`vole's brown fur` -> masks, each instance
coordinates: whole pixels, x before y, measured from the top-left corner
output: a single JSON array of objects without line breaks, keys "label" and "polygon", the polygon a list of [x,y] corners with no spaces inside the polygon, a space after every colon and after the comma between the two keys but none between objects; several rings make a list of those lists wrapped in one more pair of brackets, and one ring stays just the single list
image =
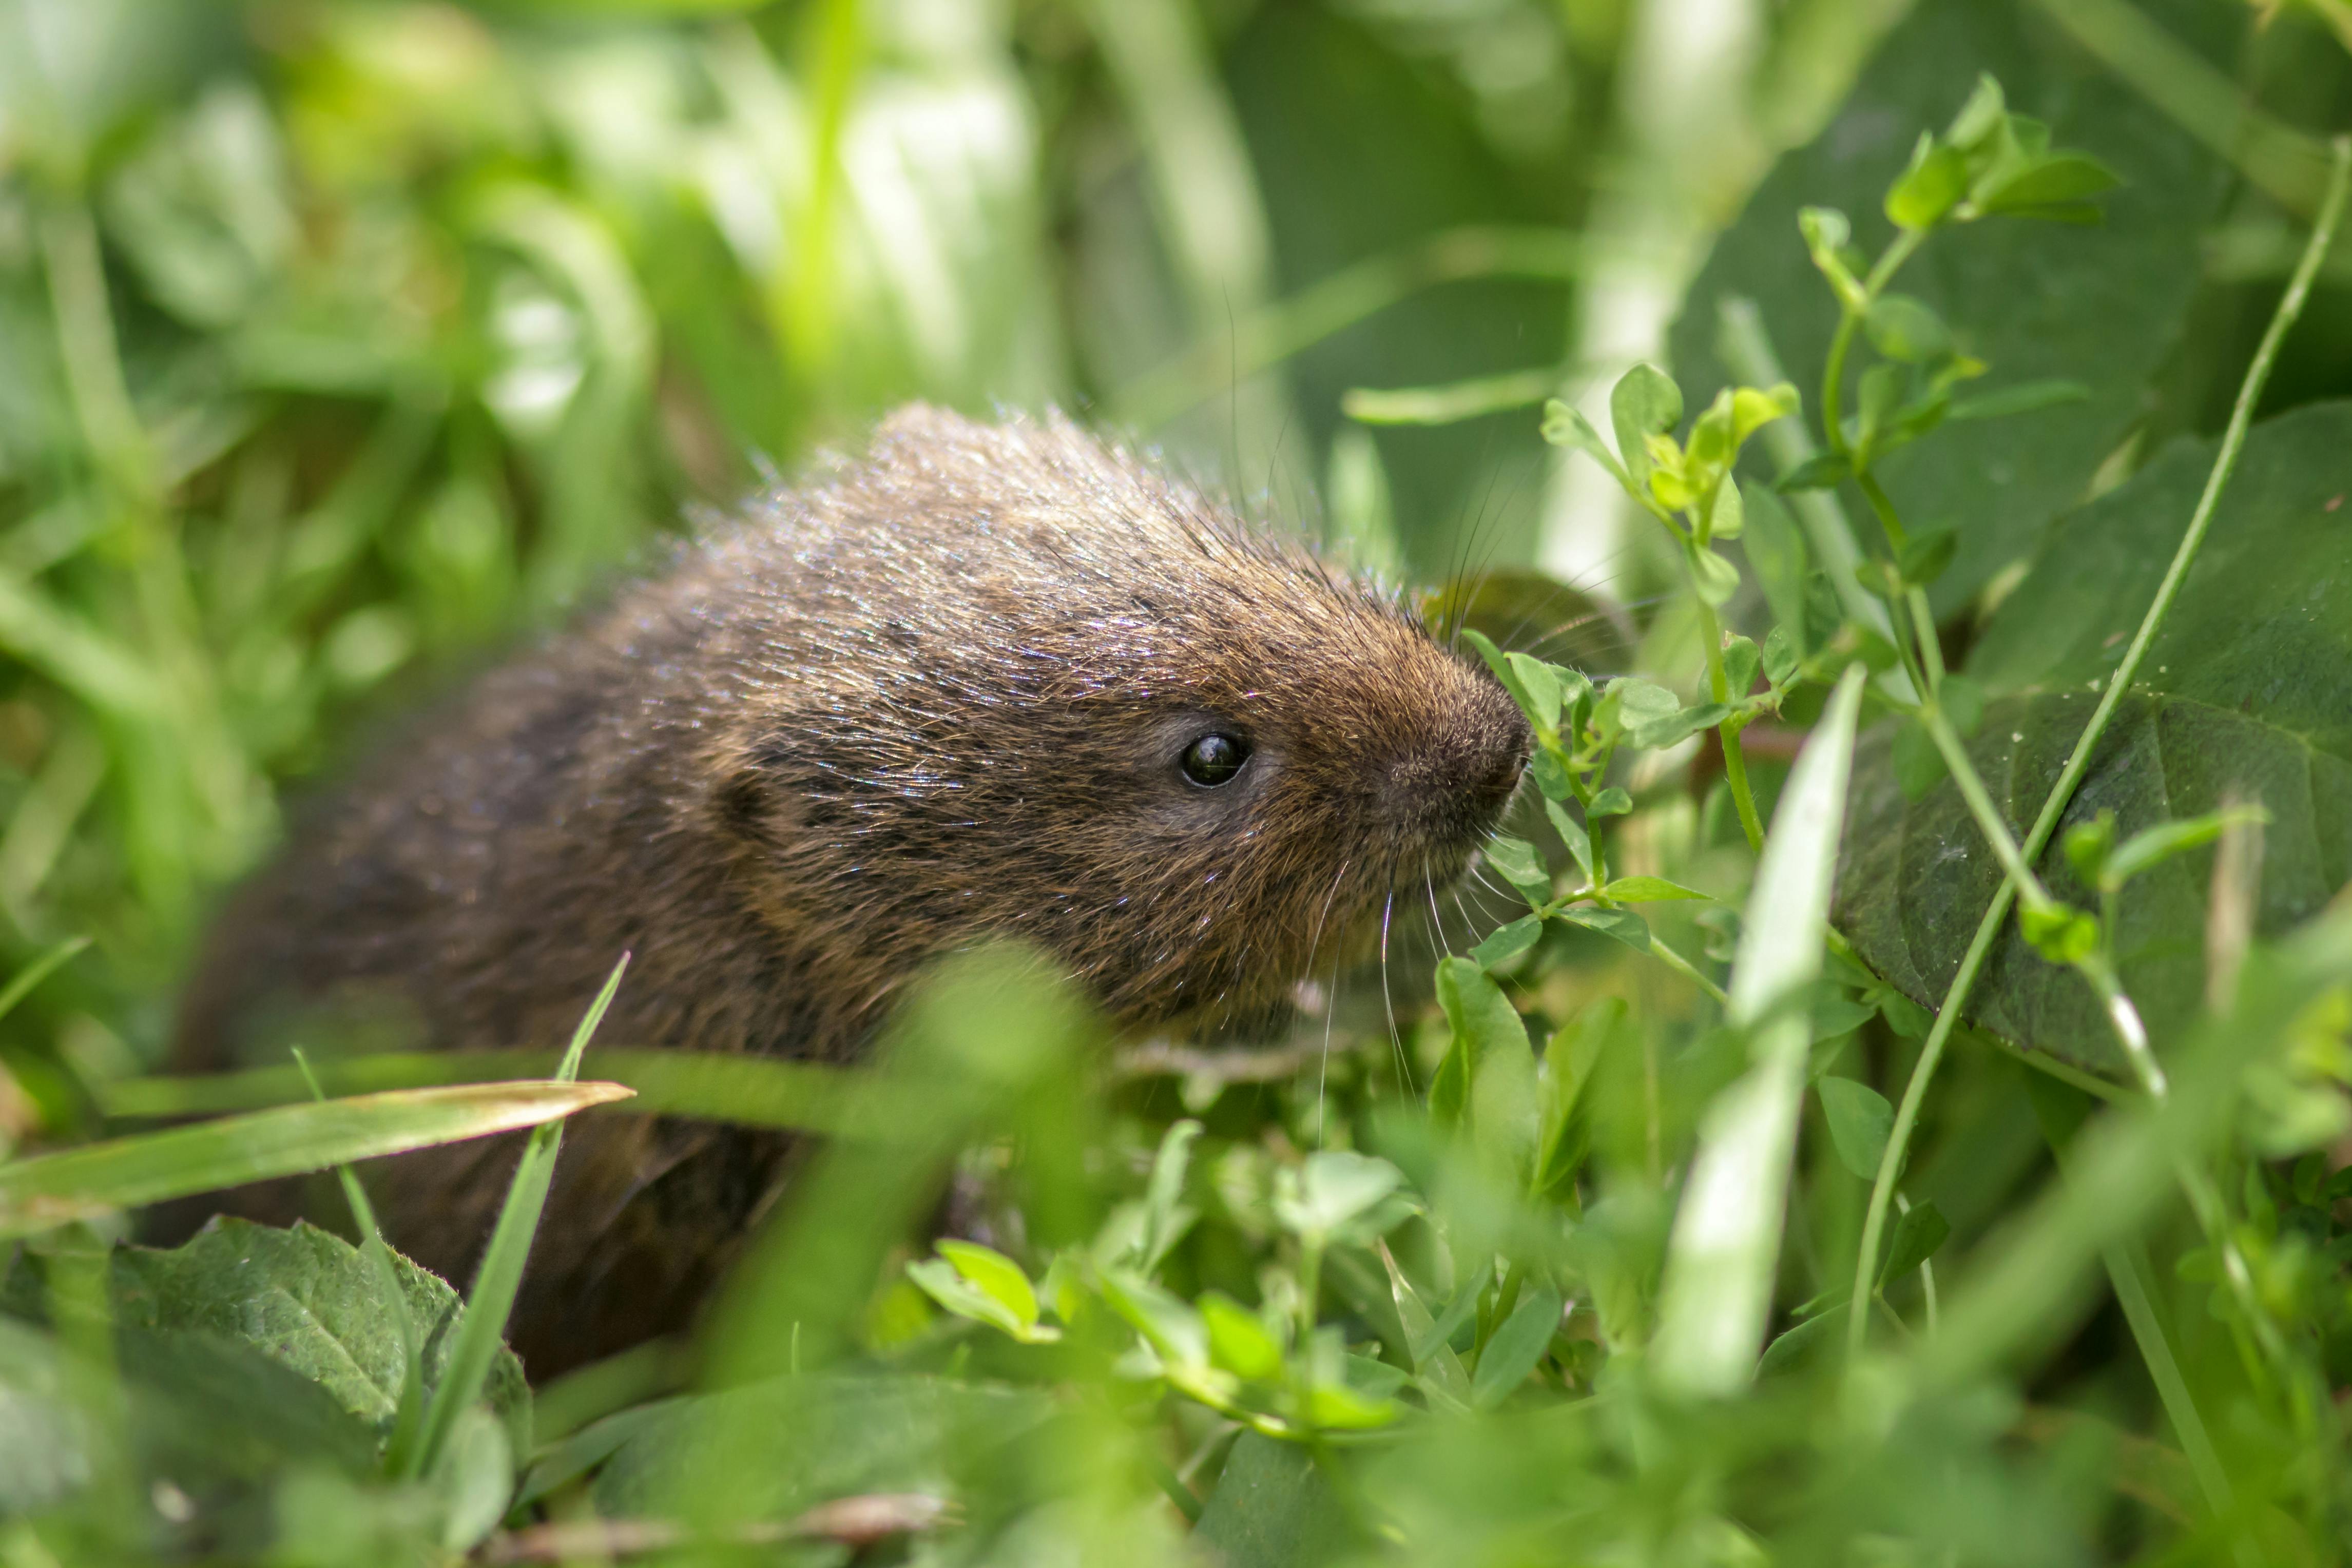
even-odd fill
[{"label": "vole's brown fur", "polygon": [[[1528,745],[1524,721],[1491,678],[1433,643],[1406,610],[1251,535],[1198,496],[1058,419],[989,426],[919,407],[890,419],[862,462],[766,504],[574,632],[481,679],[453,715],[337,800],[226,914],[184,1004],[177,1051],[184,1068],[244,1061],[287,1008],[376,1011],[446,1049],[560,1044],[622,950],[635,956],[600,1038],[608,1042],[839,1060],[856,1054],[924,959],[996,933],[1023,936],[1059,957],[1128,1030],[1262,1014],[1365,927],[1396,887],[1454,876],[1516,785]],[[600,1354],[688,1315],[774,1180],[789,1143],[778,1135],[611,1114],[574,1124],[519,1313],[516,1340],[538,1374]],[[429,1265],[462,1279],[487,1232],[513,1150],[503,1139],[401,1158],[378,1176],[392,1239]],[[1255,751],[1231,783],[1203,789],[1179,771],[1185,746],[1212,730],[1244,737]]]}]

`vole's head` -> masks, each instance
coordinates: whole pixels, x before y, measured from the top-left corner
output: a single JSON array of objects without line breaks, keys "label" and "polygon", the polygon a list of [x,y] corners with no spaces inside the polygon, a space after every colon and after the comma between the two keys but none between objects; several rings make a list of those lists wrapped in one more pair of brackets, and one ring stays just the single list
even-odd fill
[{"label": "vole's head", "polygon": [[756,569],[771,614],[719,804],[746,841],[761,906],[802,934],[830,922],[845,942],[919,956],[997,932],[1024,936],[1063,958],[1124,1027],[1256,1017],[1360,940],[1396,892],[1456,878],[1517,787],[1531,742],[1523,716],[1487,673],[1443,648],[1394,601],[1260,539],[1184,488],[1063,423],[990,427],[919,409],[886,425],[869,459],[815,497],[810,516],[782,522],[790,561]]}]

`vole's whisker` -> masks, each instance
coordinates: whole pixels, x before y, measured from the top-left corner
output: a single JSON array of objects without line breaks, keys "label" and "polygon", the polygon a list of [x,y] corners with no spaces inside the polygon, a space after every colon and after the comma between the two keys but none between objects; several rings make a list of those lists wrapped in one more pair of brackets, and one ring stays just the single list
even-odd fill
[{"label": "vole's whisker", "polygon": [[1453,956],[1449,940],[1444,929],[1431,869],[1425,862],[1423,879],[1433,919],[1433,932],[1441,949],[1449,956]]},{"label": "vole's whisker", "polygon": [[1383,902],[1380,951],[1380,965],[1382,997],[1391,1045],[1399,1072],[1401,1082],[1409,1095],[1417,1092],[1397,1021],[1390,983],[1389,947],[1394,900],[1392,886]]}]

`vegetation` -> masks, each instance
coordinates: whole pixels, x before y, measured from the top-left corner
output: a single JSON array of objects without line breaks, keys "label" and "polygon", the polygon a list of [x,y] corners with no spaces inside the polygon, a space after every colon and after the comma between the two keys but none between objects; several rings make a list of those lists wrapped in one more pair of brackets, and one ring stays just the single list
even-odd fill
[{"label": "vegetation", "polygon": [[[2352,1548],[2352,315],[2344,294],[2352,19],[2338,0],[1929,0],[1685,7],[1672,0],[1042,0],[1006,7],[849,0],[754,7],[12,0],[0,26],[0,1564],[693,1561],[1310,1564],[2341,1563]],[[1082,406],[1362,568],[1413,580],[1536,728],[1532,784],[1466,884],[1398,911],[1379,967],[1312,988],[1295,1037],[1254,1050],[1105,1040],[1082,1003],[1016,954],[971,954],[933,977],[855,1070],[593,1046],[625,957],[572,1038],[467,1059],[381,1056],[338,1040],[280,1069],[202,1081],[156,1075],[174,980],[216,890],[265,852],[289,796],[422,693],[561,615],[677,529],[908,399]],[[826,1134],[693,1343],[652,1345],[535,1388],[499,1341],[570,1114],[714,1116]],[[439,1281],[383,1244],[354,1161],[522,1126],[535,1129],[478,1278]],[[226,1222],[173,1251],[122,1246],[142,1204],[329,1166],[342,1170],[350,1236]],[[1673,319],[1629,366],[1622,331]]]}]

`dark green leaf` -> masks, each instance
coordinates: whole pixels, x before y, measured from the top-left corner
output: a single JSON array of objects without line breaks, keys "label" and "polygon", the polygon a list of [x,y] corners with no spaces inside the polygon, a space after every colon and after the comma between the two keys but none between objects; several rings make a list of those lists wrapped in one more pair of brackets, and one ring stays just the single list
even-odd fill
[{"label": "dark green leaf", "polygon": [[[360,1251],[332,1234],[304,1224],[280,1230],[223,1216],[182,1247],[167,1250],[129,1247],[114,1254],[111,1283],[118,1322],[159,1333],[198,1333],[248,1344],[326,1390],[343,1408],[384,1434],[391,1429],[402,1387],[405,1358],[396,1304],[383,1298],[379,1275]],[[449,1363],[454,1337],[446,1331],[457,1306],[457,1293],[437,1278],[394,1254],[395,1270],[410,1317],[424,1332],[425,1388],[437,1388]],[[528,1398],[520,1363],[501,1347],[490,1365],[487,1396],[509,1422],[518,1452],[529,1443]]]},{"label": "dark green leaf", "polygon": [[1929,1260],[1951,1233],[1949,1225],[1933,1202],[1921,1202],[1901,1216],[1895,1228],[1886,1261],[1878,1281],[1881,1288]]},{"label": "dark green leaf", "polygon": [[1853,467],[1850,456],[1843,452],[1822,451],[1805,460],[1778,480],[1775,486],[1780,492],[1787,493],[1832,488],[1852,476]]},{"label": "dark green leaf", "polygon": [[1916,534],[1906,541],[1899,558],[1898,570],[1906,585],[1922,587],[1931,584],[1950,566],[1958,548],[1958,537],[1955,529],[1944,528]]},{"label": "dark green leaf", "polygon": [[1853,1175],[1865,1181],[1875,1179],[1892,1128],[1893,1107],[1878,1092],[1852,1079],[1825,1075],[1816,1084],[1833,1147],[1842,1164]]},{"label": "dark green leaf", "polygon": [[1952,421],[1993,419],[2087,401],[2093,394],[2091,388],[2079,381],[2053,379],[2032,382],[1953,402],[1944,416]]},{"label": "dark green leaf", "polygon": [[1534,906],[1540,906],[1551,898],[1551,876],[1539,853],[1526,841],[1498,835],[1483,847],[1483,858]]},{"label": "dark green leaf", "polygon": [[1542,1357],[1561,1321],[1564,1301],[1560,1294],[1546,1284],[1530,1286],[1508,1317],[1496,1329],[1480,1355],[1472,1379],[1471,1396],[1474,1406],[1486,1409],[1498,1404],[1523,1383]]},{"label": "dark green leaf", "polygon": [[1347,1552],[1352,1541],[1344,1512],[1318,1469],[1310,1450],[1303,1445],[1279,1442],[1254,1432],[1244,1432],[1227,1459],[1215,1491],[1211,1495],[1193,1536],[1234,1568],[1318,1568]]},{"label": "dark green leaf", "polygon": [[[2090,898],[2063,856],[2063,834],[2111,809],[2120,837],[2218,809],[2231,794],[2272,814],[2255,918],[2259,931],[2279,933],[2317,911],[2352,874],[2352,571],[2342,454],[2352,449],[2352,404],[2309,406],[2257,426],[2196,566],[2142,667],[2139,690],[2124,699],[2038,872],[2061,897]],[[2206,478],[2211,446],[2183,444],[2062,523],[2021,586],[1988,622],[1966,667],[1992,698],[1967,749],[2016,834],[2038,808],[2153,593]],[[1885,726],[1867,737],[1859,760],[1835,919],[1870,965],[1916,1004],[1936,1005],[2000,876],[1954,787],[1947,780],[1913,803],[1902,797]],[[2113,936],[2121,977],[2161,1049],[2200,1012],[2209,865],[2190,855],[2159,864],[2134,883]],[[2045,965],[2013,923],[1997,942],[1968,1010],[1969,1022],[2099,1071],[2124,1070],[2095,995],[2077,975]]]}]

